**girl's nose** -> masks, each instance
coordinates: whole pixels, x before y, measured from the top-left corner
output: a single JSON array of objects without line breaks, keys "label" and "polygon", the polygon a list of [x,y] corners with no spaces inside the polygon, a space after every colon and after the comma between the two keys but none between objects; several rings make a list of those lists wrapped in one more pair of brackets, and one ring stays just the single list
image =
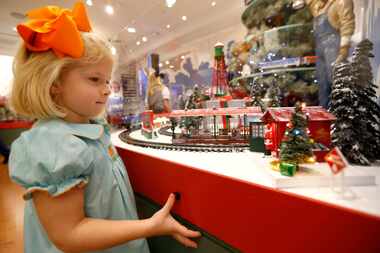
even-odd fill
[{"label": "girl's nose", "polygon": [[104,95],[109,96],[111,92],[110,87],[110,85],[106,85],[103,92]]}]

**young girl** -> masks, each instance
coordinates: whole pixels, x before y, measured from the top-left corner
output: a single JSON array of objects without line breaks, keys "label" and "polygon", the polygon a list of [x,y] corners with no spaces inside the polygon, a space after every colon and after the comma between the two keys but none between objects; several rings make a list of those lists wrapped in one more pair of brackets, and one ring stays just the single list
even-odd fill
[{"label": "young girl", "polygon": [[10,176],[17,183],[27,189],[23,197],[26,201],[24,225],[25,252],[30,253],[84,252],[145,253],[149,251],[145,237],[160,235],[171,235],[180,242],[189,247],[196,247],[196,243],[188,238],[200,236],[199,232],[189,230],[172,218],[170,212],[175,200],[172,193],[164,207],[148,219],[138,220],[133,193],[126,171],[120,158],[110,142],[109,128],[100,120],[94,119],[103,111],[110,91],[108,86],[112,68],[112,58],[108,46],[101,40],[88,32],[90,29],[83,4],[78,3],[72,11],[50,6],[29,12],[28,15],[31,20],[18,26],[18,30],[24,42],[15,58],[14,67],[14,81],[11,96],[11,103],[16,112],[39,120],[29,131],[25,132],[13,143],[10,160]]}]

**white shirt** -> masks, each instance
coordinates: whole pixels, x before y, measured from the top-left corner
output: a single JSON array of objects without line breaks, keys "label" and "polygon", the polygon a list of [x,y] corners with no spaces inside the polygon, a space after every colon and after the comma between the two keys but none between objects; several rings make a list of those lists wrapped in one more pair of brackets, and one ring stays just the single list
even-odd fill
[{"label": "white shirt", "polygon": [[166,99],[170,100],[170,92],[168,88],[169,87],[163,86],[162,93],[163,99]]}]

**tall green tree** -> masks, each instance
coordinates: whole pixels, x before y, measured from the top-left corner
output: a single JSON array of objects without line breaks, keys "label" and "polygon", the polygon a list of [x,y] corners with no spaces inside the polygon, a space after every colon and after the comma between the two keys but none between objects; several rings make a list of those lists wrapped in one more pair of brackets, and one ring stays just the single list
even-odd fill
[{"label": "tall green tree", "polygon": [[373,83],[373,77],[369,58],[374,56],[370,53],[374,46],[367,38],[358,44],[353,53],[352,62],[346,62],[336,65],[334,71],[330,110],[337,118],[332,130],[332,144],[340,148],[345,156],[351,163],[363,165],[369,165],[375,160],[380,158],[380,107],[376,102],[376,90],[377,86]]}]

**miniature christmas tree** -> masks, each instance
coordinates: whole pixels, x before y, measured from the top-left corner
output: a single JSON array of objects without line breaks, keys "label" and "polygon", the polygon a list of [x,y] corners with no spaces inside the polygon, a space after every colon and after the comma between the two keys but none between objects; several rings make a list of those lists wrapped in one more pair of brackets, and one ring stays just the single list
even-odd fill
[{"label": "miniature christmas tree", "polygon": [[280,99],[281,91],[276,82],[277,81],[272,81],[271,85],[268,90],[267,92],[269,101],[268,106],[269,107],[280,107]]},{"label": "miniature christmas tree", "polygon": [[182,117],[179,127],[184,129],[185,133],[190,137],[190,135],[195,134],[197,134],[199,131],[201,124],[202,117]]},{"label": "miniature christmas tree", "polygon": [[369,58],[373,56],[370,52],[372,49],[372,43],[368,40],[363,40],[356,48],[353,54],[353,61],[339,64],[334,69],[332,98],[330,110],[337,118],[332,131],[332,141],[333,145],[339,147],[350,162],[355,164],[370,165],[370,162],[380,158],[380,106],[375,102],[376,94],[375,89],[377,86],[373,84],[373,78]]},{"label": "miniature christmas tree", "polygon": [[262,102],[263,90],[263,84],[258,83],[254,78],[251,86],[250,95],[252,99],[252,106],[259,106],[263,113],[266,109],[266,107],[263,101]]},{"label": "miniature christmas tree", "polygon": [[295,109],[295,112],[293,113],[291,121],[288,125],[283,139],[280,148],[280,161],[286,163],[295,165],[306,162],[313,156],[312,149],[313,140],[309,138],[307,129],[308,121],[307,117],[303,111],[301,103],[297,102]]},{"label": "miniature christmas tree", "polygon": [[332,145],[338,147],[350,162],[365,165],[369,165],[369,161],[363,154],[363,149],[360,141],[362,132],[358,124],[361,122],[359,109],[359,98],[355,92],[356,78],[353,74],[351,63],[344,62],[335,66],[333,78],[334,80],[332,88],[330,110],[337,118],[332,130]]},{"label": "miniature christmas tree", "polygon": [[369,59],[374,57],[371,52],[373,48],[373,43],[366,39],[357,45],[353,53],[352,62],[353,73],[355,74],[357,91],[359,99],[359,109],[362,128],[360,127],[363,140],[363,154],[371,161],[373,161],[380,158],[380,108],[376,101],[377,98],[376,93],[377,85],[374,84],[372,70]]}]

